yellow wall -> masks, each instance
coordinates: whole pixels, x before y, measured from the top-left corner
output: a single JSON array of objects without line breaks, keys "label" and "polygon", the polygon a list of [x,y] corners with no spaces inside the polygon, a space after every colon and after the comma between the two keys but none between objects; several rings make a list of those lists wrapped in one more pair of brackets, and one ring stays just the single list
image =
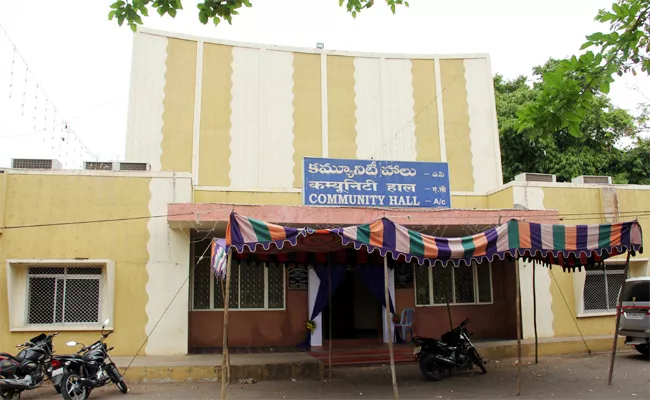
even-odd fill
[{"label": "yellow wall", "polygon": [[[606,223],[604,216],[598,215],[605,211],[602,204],[600,188],[591,188],[566,187],[568,188],[544,188],[544,205],[546,209],[558,209],[565,225]],[[574,275],[570,273],[563,273],[561,269],[556,267],[551,270],[551,280],[552,310],[554,315],[553,328],[556,337],[578,336],[579,332],[574,319],[577,313],[576,306],[576,295],[574,287]],[[636,190],[622,187],[617,189],[619,212],[647,209],[650,199],[650,190]],[[593,335],[613,334],[615,327],[615,318],[611,316],[590,316],[577,318],[577,325],[585,336]],[[650,231],[650,218],[640,216],[639,221],[646,232]],[[622,221],[634,219],[633,215],[628,214],[619,219]],[[649,242],[646,234],[643,247],[648,248]],[[640,274],[634,267],[630,272],[634,276]]]},{"label": "yellow wall", "polygon": [[491,209],[508,209],[514,207],[513,188],[511,187],[500,190],[487,196],[487,204],[486,208]]},{"label": "yellow wall", "polygon": [[[150,163],[152,171],[192,172],[195,185],[242,190],[300,188],[303,180],[303,157],[414,161],[448,161],[450,184],[453,191],[480,192],[496,189],[500,181],[498,162],[498,135],[493,119],[494,97],[490,93],[489,59],[487,55],[432,56],[422,57],[386,57],[373,54],[287,49],[258,45],[234,46],[230,43],[143,30],[136,37],[131,86],[127,135],[127,159]],[[475,207],[476,202],[463,199],[461,207]]]},{"label": "yellow wall", "polygon": [[[235,204],[258,205],[302,205],[302,194],[297,192],[256,192],[224,191],[195,190],[194,199],[195,203],[212,203]],[[456,209],[487,209],[488,196],[476,195],[452,195],[452,207]]]},{"label": "yellow wall", "polygon": [[[148,298],[145,288],[148,278],[146,267],[149,257],[147,246],[149,236],[146,219],[106,223],[93,223],[74,225],[26,228],[21,226],[55,224],[74,221],[87,221],[148,216],[150,196],[149,185],[151,178],[106,177],[65,175],[24,175],[2,173],[0,177],[0,226],[7,226],[0,235],[0,324],[0,342],[2,351],[10,351],[12,346],[35,336],[39,332],[24,332],[10,333],[7,296],[6,259],[109,259],[115,261],[114,321],[115,331],[108,341],[115,347],[114,355],[135,354],[145,338],[145,326],[147,319],[145,308]],[[62,332],[55,342],[60,352],[65,351],[65,342],[71,340],[88,343],[98,339],[98,332]],[[3,192],[3,180],[6,180],[6,188]],[[7,205],[3,211],[2,202]]]}]

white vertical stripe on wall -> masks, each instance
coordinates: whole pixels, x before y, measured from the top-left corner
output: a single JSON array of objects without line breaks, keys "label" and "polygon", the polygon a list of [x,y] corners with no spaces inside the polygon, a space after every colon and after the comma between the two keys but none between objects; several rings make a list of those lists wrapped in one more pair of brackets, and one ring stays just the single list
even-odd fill
[{"label": "white vertical stripe on wall", "polygon": [[363,159],[416,160],[416,146],[414,118],[414,106],[411,65],[411,60],[387,60],[371,58],[355,58],[355,92],[357,144],[357,158]]},{"label": "white vertical stripe on wall", "polygon": [[232,188],[288,188],[293,186],[294,177],[293,172],[294,163],[293,158],[293,53],[234,47],[232,68],[231,135],[230,179]]},{"label": "white vertical stripe on wall", "polygon": [[486,83],[486,79],[493,79],[488,74],[488,68],[486,59],[465,59],[464,63],[470,131],[471,152],[475,192],[486,192],[499,187],[499,169],[498,165],[501,161],[498,156],[497,148],[498,144],[497,139],[498,132],[493,132],[494,126],[492,119],[490,86]]},{"label": "white vertical stripe on wall", "polygon": [[134,48],[132,64],[130,102],[127,132],[127,145],[126,160],[149,163],[152,171],[161,171],[163,113],[164,109],[166,63],[168,38],[142,33],[138,33],[134,40]]},{"label": "white vertical stripe on wall", "polygon": [[259,176],[258,141],[260,130],[261,103],[260,80],[261,50],[255,49],[232,47],[232,53],[233,59],[232,64],[231,115],[230,148],[231,152],[229,177],[233,188],[257,188],[259,183]]},{"label": "white vertical stripe on wall", "polygon": [[294,180],[294,158],[293,85],[293,53],[267,50],[263,54],[263,66],[261,84],[262,110],[262,129],[260,133],[258,154],[259,160],[259,187],[270,188],[293,188]]},{"label": "white vertical stripe on wall", "polygon": [[382,75],[382,87],[384,136],[378,158],[393,160],[416,161],[416,143],[414,117],[415,117],[412,78],[412,61],[407,59],[385,60]]},{"label": "white vertical stripe on wall", "polygon": [[354,84],[355,96],[356,137],[357,151],[356,156],[360,159],[379,158],[379,154],[375,154],[383,142],[382,132],[380,76],[380,61],[376,58],[355,58],[354,62],[355,72],[354,70],[355,86]]},{"label": "white vertical stripe on wall", "polygon": [[[536,266],[535,271],[537,306],[537,324],[538,336],[542,338],[547,338],[554,337],[555,333],[553,328],[554,314],[552,308],[553,297],[551,291],[552,284],[551,269],[538,266]],[[519,204],[533,210],[544,210],[544,192],[543,188],[537,187],[513,187],[513,196],[514,204]],[[523,338],[528,339],[534,338],[533,302],[532,290],[525,289],[521,293],[521,303]],[[520,281],[522,288],[530,288],[533,277],[533,270],[532,263],[519,260],[518,263]]]}]

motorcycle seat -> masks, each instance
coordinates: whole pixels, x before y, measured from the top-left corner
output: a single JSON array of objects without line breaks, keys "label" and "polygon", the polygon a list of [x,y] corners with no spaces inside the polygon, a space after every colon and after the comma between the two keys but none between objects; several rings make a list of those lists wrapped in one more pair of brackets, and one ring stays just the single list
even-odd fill
[{"label": "motorcycle seat", "polygon": [[22,357],[18,357],[10,354],[8,353],[0,353],[0,356],[6,357],[7,358],[12,359],[18,362],[20,362],[22,361]]}]

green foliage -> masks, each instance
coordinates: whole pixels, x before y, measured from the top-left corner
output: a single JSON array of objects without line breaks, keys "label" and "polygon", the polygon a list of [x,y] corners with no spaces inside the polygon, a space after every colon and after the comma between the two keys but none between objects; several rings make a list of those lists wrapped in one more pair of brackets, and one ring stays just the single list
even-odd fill
[{"label": "green foliage", "polygon": [[[118,0],[110,6],[111,10],[108,15],[109,20],[117,19],[118,24],[122,26],[125,21],[135,33],[137,26],[142,24],[142,16],[148,16],[148,9],[153,8],[160,16],[169,15],[175,18],[177,11],[183,9],[182,0]],[[232,25],[232,17],[239,14],[239,9],[243,7],[252,7],[251,0],[202,0],[197,4],[199,21],[203,24],[207,24],[211,19],[216,27],[223,19]],[[359,12],[374,5],[374,0],[339,0],[339,6],[345,6],[354,19]],[[396,11],[396,6],[400,5],[409,6],[408,0],[384,0],[394,14]]]},{"label": "green foliage", "polygon": [[575,137],[581,135],[581,124],[587,116],[589,105],[597,93],[608,93],[615,76],[630,72],[636,75],[639,70],[646,73],[650,72],[650,0],[617,0],[610,11],[601,10],[595,19],[602,23],[608,23],[610,28],[608,32],[598,32],[588,36],[582,49],[594,48],[577,57],[576,56],[560,61],[557,68],[543,75],[543,84],[536,99],[518,112],[518,129],[531,131],[536,137],[547,137],[554,133],[566,132]]},{"label": "green foliage", "polygon": [[[521,130],[518,116],[519,110],[534,104],[546,89],[546,83],[539,81],[531,86],[523,76],[509,81],[497,75],[494,80],[504,179],[506,181],[512,180],[516,174],[523,172],[554,173],[560,181],[568,181],[575,176],[584,175],[611,175],[616,183],[628,183],[645,184],[650,183],[650,140],[641,138],[637,135],[648,128],[649,115],[647,107],[642,112],[640,117],[635,118],[625,110],[615,107],[602,91],[595,90],[592,96],[583,102],[584,115],[577,124],[578,134],[574,135],[567,130],[561,130],[554,135],[539,136],[534,129],[527,127]],[[563,65],[561,61],[551,60],[544,65],[533,70],[536,77],[551,75]],[[621,141],[632,141],[632,145],[626,148],[621,148]]]}]

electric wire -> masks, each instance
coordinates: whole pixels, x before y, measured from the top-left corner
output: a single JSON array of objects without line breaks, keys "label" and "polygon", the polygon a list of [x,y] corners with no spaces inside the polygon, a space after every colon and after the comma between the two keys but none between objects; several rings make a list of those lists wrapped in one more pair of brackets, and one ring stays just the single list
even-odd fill
[{"label": "electric wire", "polygon": [[[206,214],[232,209],[232,207],[223,207],[218,209],[203,211],[196,211],[180,213],[165,214],[107,219],[87,220],[58,222],[27,225],[11,225],[0,227],[0,229],[7,230],[34,228],[39,228],[74,225],[120,222],[181,216],[186,216]],[[534,219],[547,219],[556,220],[560,216],[572,216],[577,218],[559,218],[564,221],[573,220],[581,220],[590,219],[583,217],[594,216],[606,216],[618,214],[610,212],[603,212],[599,213],[564,213],[550,215],[547,213],[540,215]],[[650,216],[650,210],[635,210],[618,212],[620,218],[623,213],[623,217],[639,217]],[[385,218],[405,218],[409,219],[418,218],[430,218],[431,215],[426,216],[392,215]],[[518,217],[527,218],[532,217],[530,213],[521,212],[521,214],[515,213],[504,213],[511,217]],[[462,219],[466,219],[477,218],[484,219],[484,216],[463,216]],[[445,209],[447,210],[429,211],[431,213],[450,211],[453,209]],[[487,209],[485,210],[471,210],[474,211],[495,211]],[[214,229],[208,230],[213,232]]]}]

